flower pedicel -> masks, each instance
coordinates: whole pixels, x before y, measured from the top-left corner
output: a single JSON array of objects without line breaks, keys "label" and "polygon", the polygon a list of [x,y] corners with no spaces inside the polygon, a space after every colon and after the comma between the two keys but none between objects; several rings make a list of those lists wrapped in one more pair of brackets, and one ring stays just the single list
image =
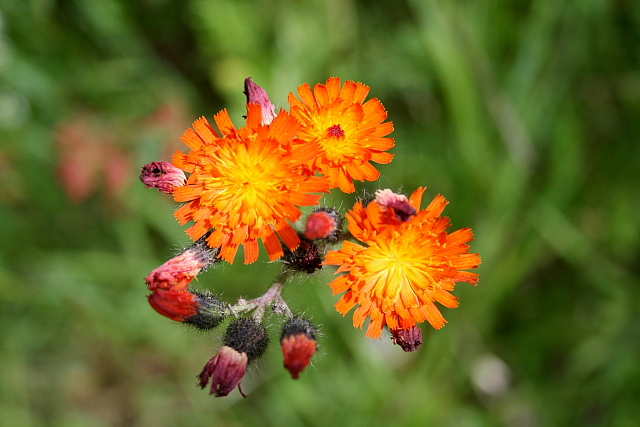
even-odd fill
[{"label": "flower pedicel", "polygon": [[[348,232],[343,227],[343,219],[337,208],[319,207],[322,195],[337,187],[347,194],[355,191],[354,181],[375,180],[381,175],[372,163],[388,164],[393,158],[392,122],[385,122],[388,113],[376,97],[366,101],[370,87],[360,83],[333,78],[312,88],[306,83],[298,87],[298,96],[289,93],[290,111],[276,111],[265,90],[248,78],[243,91],[247,97],[246,125],[237,128],[225,109],[213,117],[217,130],[203,116],[181,138],[190,151],[174,153],[172,163],[153,162],[143,167],[140,178],[146,186],[172,195],[176,202],[183,203],[174,214],[181,225],[192,223],[186,232],[195,243],[150,273],[146,279],[150,304],[161,315],[203,331],[213,330],[231,318],[222,347],[197,377],[201,388],[210,384],[210,393],[221,398],[237,387],[244,398],[240,385],[249,364],[264,354],[270,341],[263,315],[268,311],[284,318],[280,340],[286,369],[296,380],[310,363],[318,348],[318,329],[307,317],[294,313],[282,296],[282,289],[294,275],[311,274],[327,265],[336,265],[338,277],[329,284],[336,294],[342,294],[335,308],[344,315],[354,308],[353,325],[362,328],[368,319],[366,336],[379,339],[387,328],[393,342],[406,351],[417,351],[423,340],[418,324],[426,321],[439,330],[446,322],[436,303],[452,309],[458,306],[458,299],[451,294],[457,282],[478,283],[478,273],[469,272],[481,263],[479,255],[470,253],[469,243],[474,235],[469,227],[448,233],[449,220],[441,215],[448,202],[440,194],[423,210],[420,205],[425,188],[419,188],[409,197],[386,189],[377,191],[374,200],[357,202],[347,214]],[[225,303],[216,293],[192,289],[192,280],[222,260],[233,264],[242,246],[245,265],[258,260],[261,241],[271,261],[281,262],[282,272],[263,295],[251,300],[240,299],[234,304]],[[319,206],[303,220],[301,207]]]}]

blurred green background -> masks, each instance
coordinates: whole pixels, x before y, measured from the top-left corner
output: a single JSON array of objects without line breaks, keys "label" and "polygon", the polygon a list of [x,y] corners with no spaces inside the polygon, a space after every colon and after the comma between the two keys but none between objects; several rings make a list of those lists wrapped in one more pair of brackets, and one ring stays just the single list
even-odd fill
[{"label": "blurred green background", "polygon": [[[638,278],[640,233],[640,3],[632,1],[577,0],[465,1],[85,0],[0,0],[0,426],[392,426],[636,426],[640,415],[640,295]],[[396,128],[395,162],[380,166],[381,182],[359,184],[359,195],[385,187],[411,192],[420,185],[429,187],[424,203],[440,192],[452,202],[444,212],[453,220],[453,229],[469,226],[477,233],[471,249],[483,256],[480,285],[459,284],[455,292],[461,304],[457,310],[441,309],[450,324],[437,332],[424,325],[425,345],[416,353],[404,354],[388,340],[372,341],[334,310],[329,270],[288,286],[284,297],[322,326],[321,353],[296,382],[284,371],[278,344],[252,369],[244,382],[245,400],[235,391],[228,398],[215,399],[195,386],[195,377],[221,344],[220,334],[198,334],[158,315],[148,305],[143,277],[189,242],[172,215],[175,205],[169,196],[145,189],[137,179],[140,167],[150,161],[169,160],[182,132],[197,118],[228,108],[237,124],[244,113],[243,79],[248,76],[268,90],[274,103],[286,107],[286,95],[300,84],[324,82],[330,75],[365,82],[384,104]],[[279,267],[262,260],[253,265],[227,265],[200,276],[198,286],[221,292],[227,301],[258,296],[269,286]],[[332,194],[326,202],[349,207],[355,198]]]}]

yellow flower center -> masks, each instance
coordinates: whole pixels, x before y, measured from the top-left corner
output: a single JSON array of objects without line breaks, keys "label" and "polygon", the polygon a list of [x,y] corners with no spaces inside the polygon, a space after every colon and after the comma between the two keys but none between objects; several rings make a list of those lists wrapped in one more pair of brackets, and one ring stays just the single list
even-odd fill
[{"label": "yellow flower center", "polygon": [[218,159],[213,165],[205,168],[205,173],[202,177],[202,182],[207,190],[201,200],[205,203],[209,202],[222,212],[229,214],[230,227],[234,227],[240,224],[254,224],[259,227],[267,223],[273,223],[273,219],[281,214],[276,209],[282,201],[281,196],[277,191],[286,186],[286,178],[289,170],[281,164],[282,159],[277,150],[271,147],[257,151],[249,149],[243,143],[233,147],[221,147],[217,153]]},{"label": "yellow flower center", "polygon": [[430,274],[432,251],[429,247],[418,244],[413,237],[417,237],[410,228],[402,233],[395,232],[393,238],[378,239],[378,241],[364,251],[362,255],[363,262],[362,267],[368,272],[365,286],[368,291],[372,292],[374,296],[384,301],[383,305],[392,305],[403,290],[414,292],[432,288],[436,282]]}]

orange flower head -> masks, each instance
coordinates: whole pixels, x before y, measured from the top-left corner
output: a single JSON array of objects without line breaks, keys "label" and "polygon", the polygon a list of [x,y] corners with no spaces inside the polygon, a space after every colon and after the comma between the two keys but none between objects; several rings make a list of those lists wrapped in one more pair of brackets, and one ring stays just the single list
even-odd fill
[{"label": "orange flower head", "polygon": [[393,330],[409,329],[426,320],[436,329],[443,327],[446,322],[435,302],[450,308],[458,307],[457,297],[451,295],[457,281],[477,284],[478,274],[462,270],[475,269],[481,262],[479,254],[470,254],[467,243],[473,239],[472,229],[464,228],[449,234],[445,231],[450,225],[449,219],[440,215],[448,202],[439,194],[425,210],[419,210],[425,188],[418,188],[406,202],[415,210],[415,215],[399,215],[393,206],[403,204],[403,198],[396,198],[394,203],[388,204],[388,193],[378,191],[378,198],[365,207],[361,200],[347,215],[351,234],[366,245],[345,241],[342,249],[328,252],[325,263],[331,265],[339,265],[338,273],[347,272],[330,283],[335,294],[346,292],[336,305],[337,310],[344,315],[357,305],[354,315],[354,326],[362,328],[366,319],[371,318],[366,335],[372,338],[379,338],[385,325]]},{"label": "orange flower head", "polygon": [[377,180],[381,173],[369,162],[388,164],[393,158],[393,154],[387,153],[395,144],[393,138],[384,138],[394,130],[392,122],[383,122],[387,117],[387,112],[379,100],[374,98],[364,102],[369,92],[369,86],[347,80],[342,88],[340,78],[329,78],[326,84],[317,84],[312,91],[308,83],[298,87],[299,100],[293,93],[289,94],[288,100],[291,106],[291,114],[303,124],[298,134],[299,140],[305,143],[318,142],[321,148],[317,156],[312,159],[311,166],[314,171],[318,171],[329,178],[331,188],[338,187],[347,194],[356,191],[352,180],[367,181]]},{"label": "orange flower head", "polygon": [[307,165],[319,148],[318,144],[306,146],[292,146],[292,142],[301,125],[285,111],[281,111],[270,124],[264,124],[260,105],[249,102],[246,126],[239,129],[235,128],[226,109],[213,117],[222,135],[218,134],[205,118],[198,119],[184,134],[181,139],[192,150],[187,154],[177,151],[173,157],[173,165],[190,174],[185,186],[176,188],[173,195],[177,202],[187,202],[174,213],[181,225],[191,221],[196,223],[185,232],[195,241],[212,229],[207,241],[212,248],[220,247],[220,257],[232,264],[240,245],[244,247],[245,265],[256,261],[259,254],[258,239],[262,240],[272,261],[284,255],[280,238],[289,249],[294,250],[300,243],[299,237],[288,221],[298,221],[301,215],[300,206],[317,205],[321,196],[313,193],[329,191],[327,178],[313,176]]}]

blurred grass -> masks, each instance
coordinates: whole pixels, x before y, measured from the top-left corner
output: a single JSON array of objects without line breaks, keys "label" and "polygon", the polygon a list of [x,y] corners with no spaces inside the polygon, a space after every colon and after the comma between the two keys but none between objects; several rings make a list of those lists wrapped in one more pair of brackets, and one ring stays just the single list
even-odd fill
[{"label": "blurred grass", "polygon": [[[0,426],[124,426],[277,425],[636,426],[640,391],[639,235],[640,93],[640,6],[637,2],[583,1],[318,1],[198,0],[0,1]],[[361,192],[388,186],[410,192],[419,186],[429,186],[428,197],[442,192],[451,202],[446,211],[456,228],[472,226],[477,238],[472,247],[484,257],[479,287],[459,285],[460,309],[444,311],[450,325],[437,332],[424,327],[425,344],[416,354],[403,354],[386,340],[372,342],[334,310],[327,271],[286,289],[284,297],[323,326],[322,354],[297,382],[287,377],[276,344],[244,382],[250,398],[213,399],[195,386],[195,376],[220,343],[171,323],[148,308],[143,277],[188,241],[172,216],[172,201],[136,183],[139,165],[169,157],[181,134],[195,118],[227,108],[238,124],[244,111],[241,81],[249,75],[270,92],[273,101],[285,106],[287,93],[303,82],[324,82],[330,75],[365,82],[383,102],[396,126],[395,162],[381,167],[381,182],[360,185]],[[199,285],[222,293],[229,300],[261,294],[278,267],[261,261],[251,266],[225,266],[200,277]],[[349,206],[353,199],[333,194],[332,202]]]}]

